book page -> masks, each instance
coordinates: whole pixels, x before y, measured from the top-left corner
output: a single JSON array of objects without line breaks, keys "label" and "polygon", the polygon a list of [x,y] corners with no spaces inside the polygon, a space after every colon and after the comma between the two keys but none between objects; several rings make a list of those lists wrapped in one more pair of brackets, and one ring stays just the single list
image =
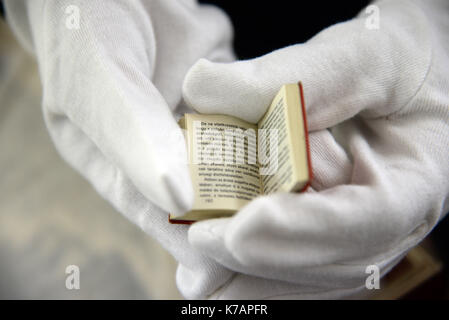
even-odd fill
[{"label": "book page", "polygon": [[[281,191],[284,192],[295,191],[306,183],[308,176],[308,171],[304,172],[304,167],[307,167],[307,163],[303,159],[307,152],[304,138],[301,108],[298,85],[294,84],[282,86],[282,88],[274,99],[270,107],[265,115],[258,124],[259,144],[259,155],[260,170],[262,185],[262,190],[264,194]],[[273,139],[272,134],[277,135],[277,139]]]},{"label": "book page", "polygon": [[230,116],[216,115],[205,115],[187,114],[184,119],[188,142],[190,167],[195,195],[195,201],[193,210],[215,210],[222,213],[235,212],[261,193],[261,188],[256,157],[257,145],[257,126]]}]

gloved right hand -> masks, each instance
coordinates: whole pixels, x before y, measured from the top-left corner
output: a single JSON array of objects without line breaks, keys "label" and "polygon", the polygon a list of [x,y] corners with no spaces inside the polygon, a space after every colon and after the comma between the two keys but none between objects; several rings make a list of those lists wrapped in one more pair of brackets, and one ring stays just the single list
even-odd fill
[{"label": "gloved right hand", "polygon": [[[200,58],[205,57],[214,61],[231,61],[233,57],[231,46],[232,31],[229,22],[221,12],[209,6],[199,6],[193,1],[143,1],[116,0],[112,1],[92,0],[49,1],[37,0],[5,0],[7,20],[22,44],[36,55],[43,89],[43,111],[46,124],[53,140],[62,157],[91,182],[98,192],[131,220],[162,243],[185,267],[194,270],[207,266],[214,276],[204,276],[214,284],[196,281],[196,287],[182,293],[189,297],[204,293],[228,279],[231,273],[220,267],[210,268],[213,262],[190,250],[186,235],[186,227],[169,225],[167,221],[168,212],[179,213],[190,209],[193,201],[193,192],[186,161],[186,151],[182,134],[176,122],[176,113],[183,113],[181,89],[184,76],[191,65]],[[216,274],[223,275],[217,280]]]},{"label": "gloved right hand", "polygon": [[237,274],[229,284],[218,289],[214,297],[237,299],[286,298],[341,298],[365,288],[367,266],[376,266],[382,275],[386,274],[409,250],[423,239],[449,210],[449,107],[449,18],[449,2],[445,0],[384,0],[374,2],[380,13],[380,29],[365,28],[366,16],[362,15],[324,30],[307,42],[280,49],[254,59],[229,63],[215,63],[202,59],[191,68],[184,81],[184,98],[201,113],[223,113],[256,123],[262,117],[282,84],[302,81],[308,118],[311,156],[314,173],[311,192],[299,194],[285,193],[270,194],[254,199],[231,218],[210,219],[196,223],[189,229],[189,240],[197,248]]}]

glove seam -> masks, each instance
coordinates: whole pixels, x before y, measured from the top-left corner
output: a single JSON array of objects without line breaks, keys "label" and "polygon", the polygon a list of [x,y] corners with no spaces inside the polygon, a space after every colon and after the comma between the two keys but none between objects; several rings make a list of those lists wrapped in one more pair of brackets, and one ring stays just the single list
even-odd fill
[{"label": "glove seam", "polygon": [[[228,287],[231,285],[236,278],[237,277],[237,273],[235,272],[233,272],[232,276],[224,283],[217,288],[216,288],[215,292],[217,292],[221,290],[221,294],[220,292],[215,298],[215,300],[220,300],[223,295]],[[213,293],[208,295],[207,299],[212,299]]]},{"label": "glove seam", "polygon": [[[420,82],[415,91],[407,101],[403,105],[393,112],[387,115],[374,118],[372,118],[373,120],[380,119],[384,119],[388,120],[393,117],[399,114],[410,105],[416,96],[420,93],[424,86],[428,78],[433,65],[434,59],[434,45],[430,35],[429,36],[430,42],[429,55],[429,59],[423,79]],[[426,21],[426,26],[430,26],[430,22],[428,17],[424,10],[413,2],[410,2],[410,5],[415,7],[418,11],[422,13],[423,16]],[[429,35],[431,30],[428,30]]]}]

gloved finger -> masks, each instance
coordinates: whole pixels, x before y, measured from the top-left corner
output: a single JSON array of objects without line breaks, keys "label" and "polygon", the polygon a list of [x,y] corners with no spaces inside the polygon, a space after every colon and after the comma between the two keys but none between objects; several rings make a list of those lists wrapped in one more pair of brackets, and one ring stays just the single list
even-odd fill
[{"label": "gloved finger", "polygon": [[212,300],[226,300],[230,299],[245,300],[275,300],[279,299],[286,300],[309,300],[346,299],[357,294],[362,291],[364,287],[340,288],[332,290],[328,288],[323,288],[315,287],[303,284],[297,284],[276,280],[253,276],[245,274],[237,274],[232,280],[224,286],[218,289],[213,295],[209,297]]},{"label": "gloved finger", "polygon": [[[65,117],[85,134],[107,159],[116,165],[132,182],[145,197],[165,210],[175,213],[184,212],[190,208],[193,202],[193,191],[186,161],[186,149],[182,134],[167,103],[152,83],[152,76],[154,72],[155,46],[152,24],[140,1],[116,1],[108,4],[108,10],[104,10],[104,5],[98,1],[94,3],[78,1],[81,18],[79,29],[68,29],[59,19],[48,19],[41,24],[53,32],[41,33],[36,30],[36,43],[39,61],[43,61],[40,71],[43,84],[43,104],[49,126],[57,126],[61,117]],[[60,2],[50,2],[43,8],[50,13],[59,12],[65,5]],[[147,39],[133,42],[129,36]],[[134,15],[127,14],[127,10],[133,10]],[[55,137],[62,140],[66,137]],[[44,19],[45,14],[39,17]],[[53,82],[58,79],[57,85]],[[58,46],[51,45],[56,42]]]},{"label": "gloved finger", "polygon": [[[373,293],[366,289],[366,280],[369,275],[364,267],[357,270],[350,266],[346,266],[348,275],[352,277],[351,281],[347,281],[343,284],[333,276],[334,269],[328,268],[325,270],[319,267],[319,270],[309,270],[317,272],[312,277],[309,272],[305,272],[305,276],[300,284],[276,280],[240,273],[238,273],[222,286],[212,295],[208,298],[214,300],[218,299],[222,300],[231,299],[258,299],[281,299],[285,300],[292,299],[297,300],[320,299],[361,299],[369,297]],[[403,257],[402,255],[384,266],[379,264],[380,272],[379,276],[382,277],[392,269]],[[321,285],[315,287],[311,279],[321,278]],[[341,269],[346,267],[342,265]]]},{"label": "gloved finger", "polygon": [[[148,88],[139,93],[133,92],[133,97],[117,94],[113,92],[99,92],[103,89],[95,83],[96,93],[89,98],[85,105],[89,105],[91,109],[88,119],[79,119],[78,116],[85,112],[79,110],[76,115],[68,110],[67,115],[72,123],[80,128],[105,156],[112,161],[130,179],[143,195],[166,211],[177,213],[183,212],[191,207],[193,199],[193,192],[187,164],[186,148],[181,131],[163,99],[152,85],[148,82]],[[53,121],[57,121],[58,116],[64,116],[48,111],[49,126],[53,126]],[[83,107],[71,105],[73,112]],[[122,87],[134,85],[123,83]]]},{"label": "gloved finger", "polygon": [[[234,277],[235,273],[227,268],[204,255],[199,256],[199,252],[195,253],[196,258],[195,262],[188,265],[183,262],[179,264],[176,273],[176,281],[178,289],[186,299],[204,299],[209,297],[215,293],[217,289],[229,282]],[[185,239],[187,245],[189,240]]]},{"label": "gloved finger", "polygon": [[[255,200],[233,218],[210,220],[194,224],[189,230],[189,241],[196,248],[226,267],[237,272],[260,277],[323,288],[338,288],[364,285],[362,281],[366,277],[365,270],[368,265],[375,265],[381,268],[388,265],[404,252],[413,247],[428,230],[428,226],[423,222],[414,224],[402,221],[394,213],[387,226],[379,226],[375,218],[377,212],[363,210],[357,200],[353,201],[359,194],[347,189],[346,200],[339,199],[341,192],[331,189],[335,194],[330,204],[329,196],[318,193],[306,193],[297,197],[302,199],[293,199],[294,195],[282,195]],[[335,213],[337,204],[347,215]],[[397,232],[404,232],[403,237],[392,231],[395,227],[401,229]],[[363,213],[354,217],[355,210]],[[358,206],[351,210],[350,206]]]},{"label": "gloved finger", "polygon": [[[229,114],[254,123],[258,121],[265,112],[274,96],[283,84],[301,81],[304,87],[305,101],[310,131],[319,130],[331,127],[363,111],[364,117],[377,117],[389,114],[399,109],[408,102],[424,79],[431,61],[431,52],[426,24],[426,18],[421,11],[408,1],[382,1],[377,4],[382,14],[382,27],[374,31],[365,27],[366,16],[362,15],[350,21],[335,25],[323,31],[306,43],[295,45],[274,51],[259,58],[231,63],[213,63],[204,59],[199,60],[189,71],[184,81],[183,94],[187,103],[201,113]],[[394,12],[401,11],[400,19]]]},{"label": "gloved finger", "polygon": [[351,178],[352,168],[352,163],[347,153],[344,149],[334,137],[329,130],[322,130],[318,131],[312,132],[309,135],[309,141],[313,174],[313,178],[311,182],[311,186],[318,191],[339,185],[349,183]]}]

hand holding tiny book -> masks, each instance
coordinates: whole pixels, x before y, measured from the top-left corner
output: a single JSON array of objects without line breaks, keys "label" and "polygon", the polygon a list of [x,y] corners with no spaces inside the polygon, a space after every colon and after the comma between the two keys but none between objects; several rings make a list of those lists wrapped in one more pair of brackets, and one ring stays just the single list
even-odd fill
[{"label": "hand holding tiny book", "polygon": [[285,84],[276,95],[266,113],[256,125],[231,116],[222,115],[187,114],[178,122],[185,131],[189,157],[189,164],[195,195],[194,205],[191,211],[179,216],[170,214],[169,219],[170,223],[182,223],[187,224],[200,220],[229,216],[233,214],[259,195],[277,192],[301,192],[307,188],[312,177],[306,118],[302,84]]}]

